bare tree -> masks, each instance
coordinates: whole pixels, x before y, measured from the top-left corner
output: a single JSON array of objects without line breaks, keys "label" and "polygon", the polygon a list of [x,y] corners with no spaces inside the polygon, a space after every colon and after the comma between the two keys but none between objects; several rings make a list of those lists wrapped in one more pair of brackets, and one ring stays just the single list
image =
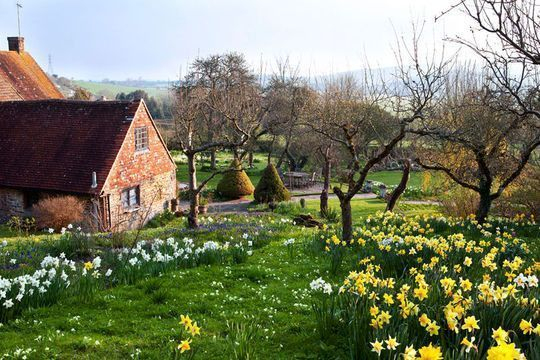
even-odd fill
[{"label": "bare tree", "polygon": [[[198,217],[199,195],[206,185],[216,176],[235,169],[215,171],[207,178],[198,183],[197,178],[196,157],[202,153],[224,149],[236,150],[247,142],[262,119],[265,113],[262,103],[262,96],[261,89],[254,76],[250,71],[242,55],[235,54],[217,55],[219,69],[214,71],[221,74],[213,86],[208,86],[208,79],[207,72],[201,71],[201,65],[204,69],[207,63],[203,60],[197,60],[183,82],[175,88],[176,100],[174,117],[176,139],[182,152],[186,155],[188,163],[190,206],[188,221],[189,226],[194,228],[198,227]],[[220,118],[219,126],[215,126],[212,137],[208,137],[208,127],[215,118]],[[209,61],[214,62],[215,57],[210,57]]]},{"label": "bare tree", "polygon": [[448,80],[445,98],[438,115],[422,122],[420,126],[410,131],[423,137],[423,141],[415,141],[420,158],[416,161],[426,169],[441,171],[461,186],[478,193],[479,199],[476,215],[478,222],[483,223],[488,215],[493,201],[500,197],[505,189],[522,173],[533,151],[537,147],[540,140],[540,131],[534,127],[533,115],[525,116],[506,110],[514,106],[515,99],[492,88],[489,79],[479,74],[473,68],[455,72]]},{"label": "bare tree", "polygon": [[470,38],[458,37],[452,40],[469,48],[481,57],[490,73],[490,79],[495,89],[514,98],[513,106],[509,110],[524,116],[532,115],[540,122],[540,110],[537,99],[540,89],[539,73],[540,57],[540,5],[534,0],[462,0],[442,14],[458,9],[462,10],[472,21]]},{"label": "bare tree", "polygon": [[[377,164],[384,160],[405,137],[411,123],[426,116],[442,87],[450,62],[443,57],[439,59],[434,55],[430,58],[421,58],[419,41],[421,32],[415,32],[411,48],[401,41],[395,53],[400,65],[394,84],[387,84],[381,76],[378,80],[375,73],[368,68],[359,82],[349,76],[327,83],[321,98],[318,113],[319,119],[313,129],[327,137],[331,141],[342,147],[347,152],[349,159],[346,176],[348,187],[344,190],[335,186],[333,190],[340,202],[343,240],[351,241],[353,225],[352,221],[351,200],[363,187],[369,171]],[[389,85],[393,85],[393,95],[389,91]],[[405,55],[411,63],[405,65]]]},{"label": "bare tree", "polygon": [[299,76],[297,67],[292,66],[288,59],[277,61],[277,68],[270,79],[267,91],[267,95],[270,111],[265,123],[265,133],[273,136],[271,152],[278,144],[283,143],[276,166],[280,168],[284,161],[288,162],[291,171],[300,170],[307,162],[312,149],[305,146],[307,138],[303,135],[308,129],[302,123],[305,119],[316,96],[315,92],[309,86],[306,79]]},{"label": "bare tree", "polygon": [[[499,114],[503,111],[516,115],[506,117],[506,122],[501,125],[505,131],[499,133],[499,139],[509,141],[517,141],[507,144],[515,148],[511,153],[513,170],[502,178],[502,182],[494,192],[488,191],[500,175],[491,175],[488,170],[489,166],[482,165],[482,183],[478,184],[480,192],[480,201],[477,213],[480,221],[484,221],[493,200],[499,197],[504,190],[520,175],[530,159],[531,155],[540,145],[540,108],[538,99],[540,92],[539,70],[540,60],[540,18],[538,14],[540,7],[534,0],[461,0],[445,12],[460,10],[472,20],[471,33],[470,37],[457,37],[452,40],[471,49],[481,58],[486,69],[489,73],[485,80],[489,80],[489,84],[484,85],[489,88],[489,96],[503,101],[502,103],[490,100],[488,104]],[[524,133],[526,141],[505,138],[523,131],[524,128],[530,129]],[[470,182],[457,182],[464,178],[454,176],[453,180],[462,186],[467,187],[478,192]],[[488,156],[493,157],[493,149]]]}]

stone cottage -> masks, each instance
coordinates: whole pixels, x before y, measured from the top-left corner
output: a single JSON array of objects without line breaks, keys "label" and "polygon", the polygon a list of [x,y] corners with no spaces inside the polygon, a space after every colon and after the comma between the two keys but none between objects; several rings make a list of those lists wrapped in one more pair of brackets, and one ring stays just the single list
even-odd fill
[{"label": "stone cottage", "polygon": [[74,195],[86,200],[88,212],[87,217],[99,230],[121,230],[134,228],[170,206],[176,195],[175,165],[143,101],[122,102],[118,101],[85,101],[63,100],[63,96],[47,75],[24,49],[24,38],[11,36],[8,40],[9,51],[0,51],[0,224],[13,216],[31,215],[31,207],[45,196]]},{"label": "stone cottage", "polygon": [[171,200],[175,198],[176,179],[174,163],[155,125],[143,100],[130,101],[83,101],[54,100],[0,101],[0,219],[4,220],[14,215],[27,215],[32,206],[43,197],[65,194],[75,195],[87,201],[91,217],[95,219],[101,230],[118,230],[131,229],[171,206]]}]

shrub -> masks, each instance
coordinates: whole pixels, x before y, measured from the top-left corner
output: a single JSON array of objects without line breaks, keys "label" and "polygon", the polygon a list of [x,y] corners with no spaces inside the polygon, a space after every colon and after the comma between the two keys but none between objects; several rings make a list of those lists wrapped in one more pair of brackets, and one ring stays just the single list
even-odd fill
[{"label": "shrub", "polygon": [[22,218],[17,216],[12,216],[7,223],[7,225],[11,231],[17,232],[19,235],[24,233],[27,235],[32,231],[34,230],[35,226],[35,219],[32,217],[26,217]]},{"label": "shrub", "polygon": [[254,187],[250,179],[246,173],[242,168],[241,162],[236,159],[232,162],[230,167],[233,171],[226,172],[221,179],[217,186],[217,192],[220,197],[231,199],[236,199],[253,194]]},{"label": "shrub", "polygon": [[277,170],[273,164],[269,164],[265,169],[262,174],[261,178],[255,189],[254,196],[255,200],[260,203],[278,202],[290,200],[290,194],[284,185],[278,174]]},{"label": "shrub", "polygon": [[540,169],[537,167],[531,166],[523,172],[519,178],[510,186],[506,190],[503,194],[494,204],[494,212],[505,217],[513,217],[520,214],[523,214],[528,217],[532,216],[537,219],[540,217]]},{"label": "shrub", "polygon": [[476,213],[477,208],[479,199],[477,193],[471,190],[460,187],[456,187],[451,191],[446,196],[441,199],[441,203],[443,207],[443,213],[448,216],[455,217],[465,218],[471,215]]},{"label": "shrub", "polygon": [[33,206],[32,211],[36,221],[37,228],[48,228],[59,229],[70,224],[80,223],[84,218],[84,202],[80,199],[74,196],[60,196],[56,197],[49,197],[41,200]]}]

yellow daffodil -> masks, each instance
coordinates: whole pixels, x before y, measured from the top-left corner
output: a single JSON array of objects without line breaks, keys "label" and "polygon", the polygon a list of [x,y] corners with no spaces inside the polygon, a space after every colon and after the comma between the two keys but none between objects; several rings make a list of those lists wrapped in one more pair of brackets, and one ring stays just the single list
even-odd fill
[{"label": "yellow daffodil", "polygon": [[443,358],[442,353],[440,347],[434,347],[430,342],[430,346],[425,346],[419,349],[419,357],[416,359],[423,360],[442,360]]},{"label": "yellow daffodil", "polygon": [[187,339],[189,340],[182,340],[178,346],[177,347],[178,351],[179,349],[181,353],[183,353],[191,349],[190,347],[191,339]]},{"label": "yellow daffodil", "polygon": [[424,313],[420,316],[419,320],[420,324],[422,327],[426,327],[431,321],[425,313]]},{"label": "yellow daffodil", "polygon": [[188,315],[181,315],[180,318],[180,324],[184,325],[186,328],[186,329],[190,327],[192,325],[192,321],[189,317]]},{"label": "yellow daffodil", "polygon": [[498,329],[492,329],[493,331],[492,337],[499,345],[502,343],[507,343],[509,337],[508,332],[499,327]]},{"label": "yellow daffodil", "polygon": [[462,324],[462,329],[467,331],[470,332],[474,331],[476,329],[480,329],[479,325],[478,324],[478,320],[476,320],[475,316],[470,316],[466,318],[465,318],[463,326]]},{"label": "yellow daffodil", "polygon": [[503,343],[489,349],[488,348],[487,356],[487,360],[517,360],[522,359],[520,349],[516,348],[514,343],[507,344]]},{"label": "yellow daffodil", "polygon": [[525,335],[530,334],[532,333],[534,329],[531,322],[524,319],[522,319],[519,325],[520,329],[522,330]]},{"label": "yellow daffodil", "polygon": [[190,327],[189,325],[189,329],[188,329],[192,336],[200,335],[200,329],[199,325],[198,327],[196,322],[194,322]]},{"label": "yellow daffodil", "polygon": [[426,328],[426,329],[430,335],[431,336],[438,335],[439,333],[440,326],[437,325],[436,321],[430,321]]},{"label": "yellow daffodil", "polygon": [[418,287],[420,288],[416,288],[412,291],[414,292],[414,296],[421,301],[422,301],[428,297],[428,291],[427,287]]},{"label": "yellow daffodil", "polygon": [[402,354],[404,360],[414,360],[417,354],[417,352],[414,348],[413,346],[407,346]]},{"label": "yellow daffodil", "polygon": [[375,341],[376,342],[370,343],[372,346],[372,351],[376,353],[377,353],[378,356],[380,356],[380,354],[383,348],[383,343],[378,341],[376,338]]},{"label": "yellow daffodil", "polygon": [[398,346],[401,344],[397,342],[396,338],[393,338],[389,336],[388,340],[385,341],[387,345],[387,349],[392,350],[396,350],[397,346]]}]

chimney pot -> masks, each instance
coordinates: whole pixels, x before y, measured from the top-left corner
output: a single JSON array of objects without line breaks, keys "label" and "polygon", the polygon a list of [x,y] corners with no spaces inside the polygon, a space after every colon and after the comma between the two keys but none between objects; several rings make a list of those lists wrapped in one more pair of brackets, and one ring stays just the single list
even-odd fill
[{"label": "chimney pot", "polygon": [[8,47],[9,51],[15,51],[19,53],[23,52],[24,50],[24,37],[9,37],[7,38],[8,42]]}]

